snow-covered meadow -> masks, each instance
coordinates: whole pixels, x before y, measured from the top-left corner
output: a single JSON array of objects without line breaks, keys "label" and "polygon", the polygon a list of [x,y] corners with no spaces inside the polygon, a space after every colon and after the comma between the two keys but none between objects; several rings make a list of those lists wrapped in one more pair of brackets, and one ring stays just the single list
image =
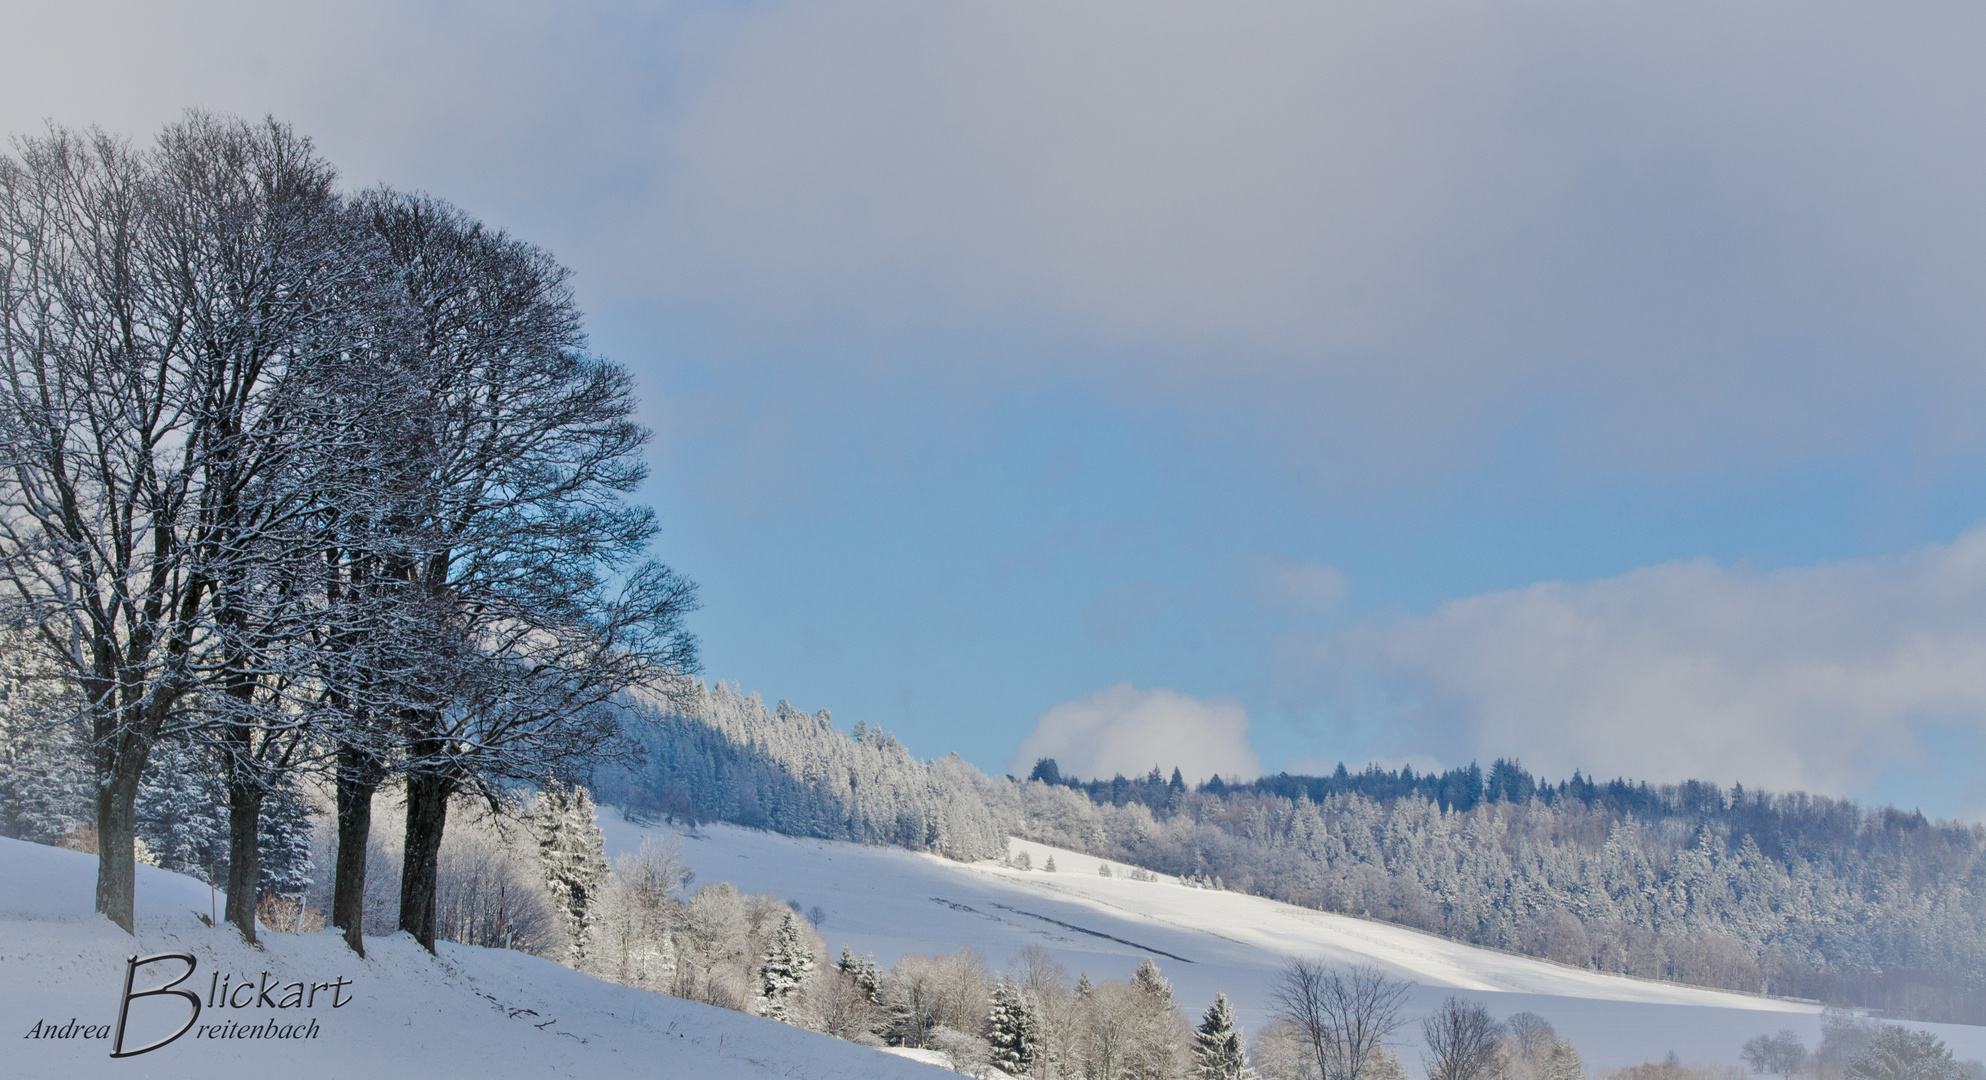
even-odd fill
[{"label": "snow-covered meadow", "polygon": [[[0,1076],[27,1080],[249,1076],[368,1078],[653,1077],[935,1080],[951,1074],[936,1067],[759,1018],[608,983],[526,954],[444,944],[432,957],[404,934],[370,941],[365,960],[351,953],[335,933],[265,935],[261,948],[244,945],[231,927],[204,925],[212,900],[206,883],[150,867],[139,867],[137,940],[91,912],[96,859],[75,852],[0,838],[0,1011],[9,1052],[0,1062]],[[199,966],[183,987],[208,996],[213,975],[277,986],[347,979],[345,1006],[330,1008],[331,993],[319,992],[312,1008],[271,1009],[250,1003],[241,1009],[203,1008],[198,1025],[318,1021],[316,1039],[283,1041],[201,1038],[199,1027],[167,1046],[139,1056],[112,1060],[109,1039],[23,1039],[37,1022],[114,1026],[127,955],[190,952]],[[127,1048],[170,1033],[190,1010],[181,999],[157,997],[133,1002]],[[176,975],[184,965],[171,961],[140,972],[139,990]]]},{"label": "snow-covered meadow", "polygon": [[[1186,1008],[1197,1015],[1220,989],[1232,998],[1245,1025],[1262,1023],[1275,970],[1292,956],[1371,963],[1416,984],[1407,1009],[1417,1017],[1451,994],[1477,997],[1499,1018],[1524,1010],[1542,1015],[1578,1047],[1591,1071],[1660,1059],[1673,1050],[1682,1060],[1736,1064],[1745,1039],[1790,1027],[1811,1047],[1820,1042],[1819,1006],[1619,977],[1467,945],[1383,923],[1313,911],[1242,894],[1190,887],[1171,879],[1132,881],[1119,863],[1103,878],[1096,858],[1015,839],[1010,851],[1027,853],[1034,870],[1025,871],[989,862],[966,864],[896,849],[797,838],[713,823],[684,838],[685,855],[702,882],[728,881],[749,892],[773,892],[805,909],[822,909],[820,932],[835,952],[845,943],[886,966],[904,953],[948,953],[970,945],[998,969],[1030,943],[1047,948],[1073,973],[1123,979],[1147,956],[1157,959]],[[600,816],[609,855],[634,848],[657,828],[632,824],[604,807]],[[1936,1031],[1960,1058],[1986,1058],[1986,1028],[1913,1024]],[[1419,1075],[1418,1038],[1410,1025],[1396,1040],[1409,1069]],[[1040,870],[1052,855],[1058,872]]]}]

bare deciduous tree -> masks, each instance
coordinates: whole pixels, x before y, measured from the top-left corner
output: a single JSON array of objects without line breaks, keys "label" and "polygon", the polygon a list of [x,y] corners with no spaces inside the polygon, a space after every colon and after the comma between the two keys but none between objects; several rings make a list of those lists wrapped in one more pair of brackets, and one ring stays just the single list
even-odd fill
[{"label": "bare deciduous tree", "polygon": [[1404,1024],[1399,1012],[1409,985],[1392,979],[1375,966],[1355,965],[1339,970],[1313,960],[1297,959],[1284,966],[1271,990],[1272,1013],[1296,1028],[1309,1052],[1321,1080],[1359,1080],[1385,1038]]},{"label": "bare deciduous tree", "polygon": [[744,915],[745,900],[730,883],[716,883],[700,887],[689,901],[682,915],[676,942],[678,949],[674,995],[741,1011],[750,999],[746,978],[746,964],[754,958]]},{"label": "bare deciduous tree", "polygon": [[676,966],[670,938],[683,906],[675,895],[695,876],[683,860],[679,836],[672,833],[662,839],[646,838],[638,850],[615,856],[602,898],[599,933],[601,947],[593,958],[593,970],[626,985],[666,991],[672,983]]},{"label": "bare deciduous tree", "polygon": [[806,1007],[817,1029],[829,1035],[849,1041],[877,1041],[873,1032],[885,1023],[886,1013],[872,1002],[865,991],[852,976],[842,971],[829,970],[809,988]]},{"label": "bare deciduous tree", "polygon": [[437,905],[439,925],[449,940],[476,946],[513,949],[555,959],[565,954],[565,943],[555,908],[535,861],[494,816],[468,814],[469,820],[452,829],[439,859]]},{"label": "bare deciduous tree", "polygon": [[1808,1056],[1806,1048],[1798,1033],[1786,1028],[1775,1035],[1761,1035],[1747,1041],[1742,1048],[1741,1055],[1754,1073],[1790,1076],[1803,1070]]},{"label": "bare deciduous tree", "polygon": [[1496,1064],[1502,1028],[1479,1003],[1461,1001],[1451,996],[1421,1024],[1425,1049],[1423,1058],[1429,1080],[1478,1080],[1489,1075]]},{"label": "bare deciduous tree", "polygon": [[207,392],[232,374],[203,369],[188,346],[189,314],[148,257],[149,236],[163,211],[148,158],[107,134],[54,130],[17,143],[18,156],[0,163],[0,444],[0,579],[12,622],[36,628],[41,644],[79,688],[89,731],[99,859],[95,907],[128,931],[134,926],[134,800],[148,757],[194,683],[190,666],[209,585],[193,567],[192,531],[201,496],[202,453],[211,447]]},{"label": "bare deciduous tree", "polygon": [[640,553],[656,531],[651,512],[623,501],[644,475],[637,453],[648,434],[634,422],[629,376],[623,368],[587,355],[566,271],[545,253],[481,225],[440,200],[380,190],[357,199],[357,207],[386,251],[397,313],[377,359],[408,397],[391,411],[400,430],[383,433],[402,453],[392,489],[405,501],[379,516],[398,553],[382,570],[406,585],[416,647],[433,661],[394,709],[408,797],[400,924],[431,949],[434,941],[434,868],[450,797],[461,791],[497,799],[505,779],[535,780],[611,749],[620,731],[605,703],[637,683],[670,686],[695,666],[694,642],[681,621],[694,606],[694,586]]},{"label": "bare deciduous tree", "polygon": [[1139,992],[1126,983],[1110,980],[1086,989],[1079,983],[1076,1005],[1077,1040],[1073,1063],[1080,1075],[1087,1077],[1119,1077],[1127,1072],[1137,1036],[1141,1033]]},{"label": "bare deciduous tree", "polygon": [[258,834],[264,801],[308,755],[307,664],[299,659],[319,605],[309,523],[324,494],[311,473],[332,455],[311,444],[339,433],[325,424],[314,395],[312,364],[341,350],[351,313],[350,294],[365,283],[364,246],[334,190],[335,171],[293,129],[272,120],[255,123],[195,112],[163,129],[150,156],[154,210],[140,253],[166,303],[185,317],[181,348],[194,377],[185,390],[197,404],[185,447],[197,480],[189,543],[191,572],[204,588],[203,646],[192,655],[192,674],[203,684],[201,728],[216,746],[226,771],[230,822],[227,917],[253,942],[260,885]]},{"label": "bare deciduous tree", "polygon": [[1076,1057],[1077,1028],[1073,986],[1065,967],[1040,945],[1029,944],[1015,957],[1010,969],[1023,994],[1027,997],[1040,1025],[1040,1051],[1035,1058],[1035,1077],[1043,1080]]}]

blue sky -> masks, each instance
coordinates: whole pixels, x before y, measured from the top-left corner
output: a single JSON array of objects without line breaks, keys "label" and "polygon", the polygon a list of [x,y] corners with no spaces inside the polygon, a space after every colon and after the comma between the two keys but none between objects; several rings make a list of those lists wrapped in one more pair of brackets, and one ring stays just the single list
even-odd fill
[{"label": "blue sky", "polygon": [[547,247],[576,269],[597,348],[638,371],[650,425],[662,555],[703,584],[706,674],[1002,772],[1047,751],[1078,772],[1311,768],[1373,760],[1431,766],[1513,755],[1545,772],[1706,779],[1900,801],[1943,816],[1986,814],[1986,572],[1986,363],[1986,131],[1985,14],[1960,4],[1675,3],[1648,11],[1543,0],[1489,4],[819,3],[510,5],[352,3],[324,12],[241,3],[51,5],[9,16],[31,51],[0,68],[0,120],[17,132],[51,119],[143,136],[187,105],[284,117],[315,138],[351,182],[426,188]]}]

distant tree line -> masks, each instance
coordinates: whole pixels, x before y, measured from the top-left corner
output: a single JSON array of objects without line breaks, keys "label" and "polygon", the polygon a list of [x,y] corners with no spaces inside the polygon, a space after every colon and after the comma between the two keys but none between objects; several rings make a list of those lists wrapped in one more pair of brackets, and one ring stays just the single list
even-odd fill
[{"label": "distant tree line", "polygon": [[[1411,797],[1435,803],[1444,811],[1468,811],[1486,803],[1526,803],[1535,798],[1552,806],[1568,800],[1646,821],[1667,817],[1718,817],[1759,837],[1768,850],[1846,828],[1852,831],[1861,810],[1850,801],[1798,796],[1813,806],[1789,817],[1739,784],[1729,791],[1699,779],[1665,786],[1617,778],[1600,784],[1575,771],[1571,779],[1553,783],[1536,778],[1517,761],[1498,758],[1486,772],[1477,762],[1439,772],[1416,773],[1410,765],[1391,771],[1374,764],[1354,773],[1341,762],[1329,776],[1280,774],[1232,783],[1215,774],[1192,790],[1220,796],[1262,794],[1321,802],[1334,795],[1357,795],[1383,803]],[[1027,779],[1079,789],[1096,802],[1120,806],[1137,801],[1158,812],[1188,789],[1177,766],[1168,780],[1156,766],[1144,777],[1082,780],[1062,773],[1054,758],[1039,758]],[[1920,811],[1903,812],[1892,807],[1881,812],[1910,827],[1929,824]],[[1804,837],[1786,837],[1787,828],[1803,831]]]},{"label": "distant tree line", "polygon": [[[340,192],[333,167],[288,126],[190,112],[142,148],[102,132],[49,128],[0,159],[0,627],[9,635],[0,820],[25,835],[80,817],[98,857],[97,910],[131,930],[140,833],[150,831],[172,860],[220,862],[229,919],[252,941],[258,900],[299,883],[264,875],[265,834],[292,827],[299,780],[318,777],[336,793],[333,921],[361,951],[372,801],[391,782],[406,806],[398,923],[431,948],[437,935],[437,867],[450,805],[465,795],[500,805],[518,784],[584,771],[594,758],[628,749],[609,702],[637,684],[665,692],[695,666],[694,642],[682,625],[695,589],[643,551],[656,530],[651,511],[625,501],[644,476],[629,373],[588,353],[567,270],[545,253],[431,196],[380,189]],[[211,829],[214,799],[225,803],[225,843]]]}]

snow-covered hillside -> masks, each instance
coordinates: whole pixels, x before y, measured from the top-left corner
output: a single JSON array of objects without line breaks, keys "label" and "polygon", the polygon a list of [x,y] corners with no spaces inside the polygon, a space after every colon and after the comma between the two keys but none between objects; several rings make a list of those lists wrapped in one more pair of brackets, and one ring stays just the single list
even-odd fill
[{"label": "snow-covered hillside", "polygon": [[[334,934],[267,934],[262,948],[247,947],[231,929],[203,925],[211,900],[207,884],[149,867],[139,867],[137,940],[91,913],[95,858],[0,837],[0,1010],[8,1047],[0,1075],[27,1078],[278,1076],[291,1080],[318,1077],[643,1077],[943,1080],[945,1070],[759,1018],[609,984],[525,954],[447,945],[433,958],[404,935],[373,941],[362,961]],[[313,1007],[258,1008],[251,993],[244,1008],[203,1008],[199,1025],[317,1022],[317,1038],[283,1041],[200,1038],[200,1028],[154,1052],[114,1061],[104,1039],[23,1039],[37,1025],[114,1025],[128,954],[191,952],[199,967],[183,986],[208,997],[212,975],[269,986],[278,1005],[288,984],[350,981],[335,991],[318,991]],[[169,1033],[190,1009],[178,998],[154,997],[133,1003],[127,1047]],[[184,969],[176,961],[145,970],[139,990]],[[348,994],[342,1008],[328,1002]]]},{"label": "snow-covered hillside", "polygon": [[[1015,840],[1011,850],[1027,852],[1036,870],[1022,871],[990,863],[964,864],[901,850],[795,838],[724,825],[707,825],[685,841],[686,854],[701,881],[729,881],[750,892],[767,891],[826,914],[819,929],[834,951],[845,943],[887,965],[905,952],[936,953],[971,945],[998,968],[1030,943],[1046,947],[1070,969],[1099,977],[1125,978],[1146,955],[1157,959],[1189,1010],[1198,1011],[1221,989],[1230,995],[1248,1026],[1261,1023],[1276,968],[1293,956],[1373,963],[1417,984],[1409,1008],[1418,1016],[1450,993],[1477,997],[1499,1017],[1526,1010],[1540,1014],[1577,1045],[1592,1069],[1659,1059],[1673,1049],[1682,1059],[1738,1063],[1741,1044],[1754,1035],[1792,1028],[1811,1046],[1820,1042],[1818,1006],[1617,977],[1474,947],[1390,925],[1318,912],[1234,893],[1128,879],[1121,864],[1112,878],[1101,877],[1094,857]],[[1960,1058],[1986,1058],[1986,1028],[1914,1024],[1936,1031]],[[650,831],[603,809],[609,854],[631,849]],[[1403,1058],[1417,1073],[1418,1043],[1410,1030],[1401,1032]],[[1039,870],[1053,855],[1058,873]]]},{"label": "snow-covered hillside", "polygon": [[[607,984],[531,956],[444,944],[432,958],[403,936],[376,940],[361,961],[334,934],[269,934],[259,950],[200,920],[214,902],[204,882],[141,866],[137,941],[90,912],[94,858],[0,838],[0,1010],[15,1041],[0,1074],[29,1077],[185,1077],[254,1072],[295,1078],[418,1075],[441,1077],[581,1076],[814,1077],[944,1077],[936,1067],[733,1012]],[[1158,959],[1187,1008],[1198,1011],[1218,988],[1230,994],[1250,1027],[1262,1022],[1267,986],[1284,959],[1298,955],[1372,962],[1417,983],[1408,1009],[1418,1015],[1452,992],[1481,999],[1498,1017],[1525,1010],[1541,1014],[1578,1046],[1594,1071],[1676,1053],[1684,1059],[1736,1063],[1739,1045],[1750,1036],[1791,1027],[1817,1044],[1819,1011],[1812,1006],[1612,977],[1476,948],[1394,927],[1171,882],[1099,876],[1095,858],[1015,841],[1037,868],[1054,856],[1057,874],[712,825],[685,840],[700,880],[771,892],[826,913],[820,928],[832,949],[846,943],[887,965],[904,952],[948,952],[971,945],[998,966],[1032,943],[1096,978],[1127,976],[1146,955]],[[311,1007],[204,1008],[200,1025],[318,1021],[316,1039],[286,1041],[201,1038],[197,1031],[151,1054],[113,1061],[107,1039],[22,1039],[37,1023],[114,1025],[127,954],[192,952],[200,967],[183,986],[208,997],[215,976],[272,988],[344,981],[349,1003],[334,1010],[323,991]],[[128,1043],[140,1043],[167,1031],[185,1013],[177,999],[152,998],[134,1004]],[[1986,1029],[1930,1025],[1961,1058],[1986,1057]],[[634,848],[648,829],[602,812],[610,853]],[[1397,1047],[1417,1075],[1419,1051],[1409,1027]],[[176,973],[178,964],[160,964],[140,988]]]}]

